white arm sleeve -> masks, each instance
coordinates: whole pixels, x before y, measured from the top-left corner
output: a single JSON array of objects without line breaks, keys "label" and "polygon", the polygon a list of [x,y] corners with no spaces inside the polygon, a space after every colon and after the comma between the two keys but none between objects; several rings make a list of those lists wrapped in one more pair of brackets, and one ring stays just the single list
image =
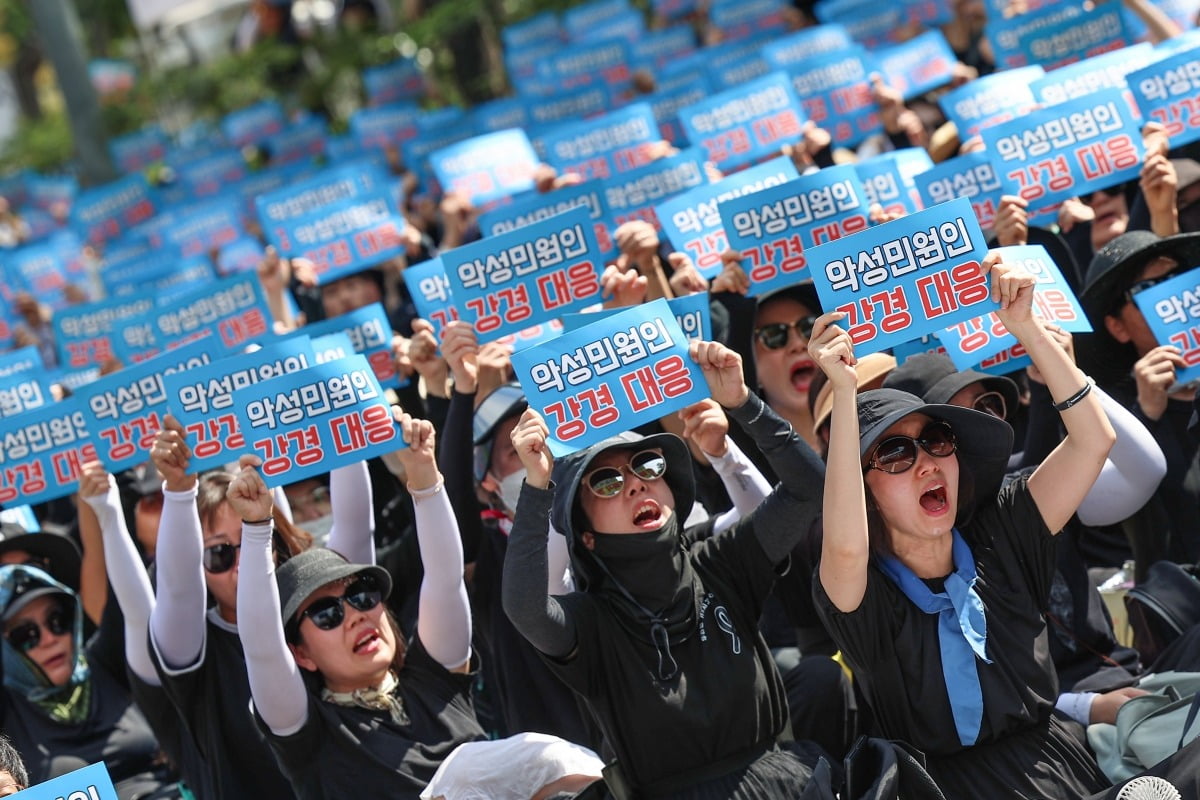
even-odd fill
[{"label": "white arm sleeve", "polygon": [[365,460],[333,470],[330,474],[330,495],[333,517],[333,522],[326,547],[342,555],[353,564],[375,564],[374,523],[373,500],[369,473]]},{"label": "white arm sleeve", "polygon": [[286,492],[282,486],[275,486],[271,491],[274,505],[288,521],[294,523],[294,518]]},{"label": "white arm sleeve", "polygon": [[1167,472],[1166,458],[1149,431],[1132,413],[1097,387],[1092,390],[1098,393],[1105,412],[1118,436],[1098,477],[1077,511],[1080,521],[1089,526],[1102,526],[1116,523],[1130,516],[1148,502]]},{"label": "white arm sleeve", "polygon": [[724,456],[705,455],[721,479],[734,504],[733,508],[720,515],[714,524],[713,533],[717,534],[729,528],[741,518],[751,513],[771,493],[771,487],[758,469],[727,435],[726,440],[727,449]]},{"label": "white arm sleeve", "polygon": [[426,651],[439,663],[451,670],[459,668],[470,659],[471,621],[469,604],[463,579],[463,550],[458,525],[443,485],[440,481],[434,488],[410,492],[414,501],[417,533],[424,573],[420,588],[417,631]]},{"label": "white arm sleeve", "polygon": [[308,695],[297,665],[287,645],[281,620],[281,605],[275,578],[275,569],[272,548],[272,523],[257,525],[243,524],[238,586],[237,591],[238,631],[243,647],[253,703],[261,717],[275,735],[286,736],[297,732],[308,719]]},{"label": "white arm sleeve", "polygon": [[126,658],[133,675],[150,685],[157,686],[161,683],[150,654],[147,633],[154,604],[154,597],[147,573],[127,528],[118,488],[110,475],[108,492],[104,495],[83,498],[94,511],[99,522],[108,577],[124,618]]},{"label": "white arm sleeve", "polygon": [[206,620],[207,592],[202,564],[203,536],[196,506],[197,489],[193,487],[190,491],[179,492],[165,491],[156,550],[157,600],[150,617],[151,639],[163,666],[170,671],[185,671],[197,665],[204,651],[207,626]]},{"label": "white arm sleeve", "polygon": [[1086,692],[1081,693],[1064,693],[1059,696],[1056,702],[1056,708],[1066,714],[1085,727],[1090,724],[1090,712],[1092,704],[1098,693]]}]

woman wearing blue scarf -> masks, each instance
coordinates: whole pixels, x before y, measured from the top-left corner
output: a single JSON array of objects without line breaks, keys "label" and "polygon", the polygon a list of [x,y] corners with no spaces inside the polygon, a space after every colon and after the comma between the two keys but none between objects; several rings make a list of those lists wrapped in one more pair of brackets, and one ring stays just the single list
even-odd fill
[{"label": "woman wearing blue scarf", "polygon": [[876,734],[906,742],[925,753],[928,770],[948,798],[1068,800],[1097,792],[1109,784],[1085,745],[1082,728],[1053,712],[1058,689],[1043,617],[1055,568],[1053,537],[1071,517],[1098,475],[1115,435],[1089,382],[1031,314],[1034,277],[1003,263],[994,253],[985,262],[1001,321],[1018,338],[1046,379],[1068,435],[1033,474],[1000,489],[1013,435],[1005,422],[973,409],[926,403],[907,393],[885,388],[856,395],[855,357],[850,336],[836,325],[842,314],[826,314],[816,323],[809,350],[833,385],[834,402],[825,494],[822,556],[813,593],[827,627],[844,654],[873,713]]}]

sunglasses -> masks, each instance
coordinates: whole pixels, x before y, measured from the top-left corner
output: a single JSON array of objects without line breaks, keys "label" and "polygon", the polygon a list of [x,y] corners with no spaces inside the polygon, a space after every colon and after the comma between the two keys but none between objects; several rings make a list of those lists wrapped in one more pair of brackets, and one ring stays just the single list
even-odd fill
[{"label": "sunglasses", "polygon": [[202,562],[205,570],[214,574],[219,574],[227,572],[235,565],[237,558],[237,551],[241,546],[228,543],[222,543],[203,548]]},{"label": "sunglasses", "polygon": [[1134,282],[1125,292],[1125,299],[1129,302],[1133,302],[1133,297],[1137,294],[1160,284],[1175,277],[1191,271],[1196,267],[1191,267],[1180,264],[1161,276],[1152,278],[1148,278]]},{"label": "sunglasses", "polygon": [[1098,189],[1078,197],[1083,204],[1090,206],[1094,204],[1098,199],[1098,195],[1102,194],[1108,197],[1115,197],[1122,194],[1126,191],[1127,184],[1123,183],[1116,186],[1106,188]]},{"label": "sunglasses", "polygon": [[584,481],[590,491],[598,497],[605,499],[614,497],[621,493],[625,484],[624,471],[627,470],[642,481],[654,481],[662,478],[668,468],[663,453],[653,450],[646,450],[635,453],[630,459],[628,465],[619,467],[605,466],[591,471],[585,476]]},{"label": "sunglasses", "polygon": [[903,473],[913,467],[917,459],[917,450],[918,446],[932,456],[940,458],[949,456],[956,451],[956,438],[950,425],[942,421],[935,421],[925,425],[918,438],[899,435],[888,437],[876,446],[864,472],[869,469],[874,469],[891,474]]},{"label": "sunglasses", "polygon": [[974,409],[991,415],[1002,420],[1006,419],[1007,413],[1007,408],[1006,401],[1002,393],[993,390],[982,393],[975,400],[972,405]]},{"label": "sunglasses", "polygon": [[811,336],[817,317],[813,316],[806,316],[793,323],[772,323],[755,329],[754,335],[757,339],[766,349],[773,350],[781,349],[787,345],[789,336],[789,331],[794,328],[802,339],[808,340]]},{"label": "sunglasses", "polygon": [[53,636],[60,636],[70,632],[72,625],[71,615],[64,609],[60,607],[51,610],[48,614],[44,623],[40,623],[30,620],[15,626],[4,635],[7,640],[18,652],[26,653],[37,647],[41,638],[41,631],[43,627]]},{"label": "sunglasses", "polygon": [[356,610],[364,612],[372,610],[382,602],[382,593],[376,580],[367,574],[354,579],[347,585],[343,595],[323,597],[315,601],[300,614],[301,622],[304,617],[310,619],[317,628],[326,631],[334,630],[343,624],[345,618],[344,603]]}]

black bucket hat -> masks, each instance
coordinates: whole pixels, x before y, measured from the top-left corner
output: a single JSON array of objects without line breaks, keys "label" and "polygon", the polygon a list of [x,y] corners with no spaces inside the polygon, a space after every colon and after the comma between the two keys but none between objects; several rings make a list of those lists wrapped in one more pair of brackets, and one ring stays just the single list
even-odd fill
[{"label": "black bucket hat", "polygon": [[519,383],[509,383],[499,387],[487,395],[476,409],[473,418],[474,470],[475,481],[482,482],[490,465],[496,430],[500,423],[506,419],[524,412],[528,405],[524,391]]},{"label": "black bucket hat", "polygon": [[0,555],[14,551],[24,551],[31,556],[44,562],[44,567],[51,577],[75,591],[79,590],[80,582],[81,558],[80,550],[72,540],[66,536],[50,532],[30,533],[20,524],[13,522],[0,522]]},{"label": "black bucket hat", "polygon": [[1102,325],[1103,319],[1140,270],[1149,262],[1161,256],[1173,258],[1185,267],[1200,266],[1200,232],[1179,234],[1163,238],[1149,231],[1131,231],[1116,237],[1097,252],[1089,265],[1083,289],[1079,298],[1094,326]]},{"label": "black bucket hat", "polygon": [[1011,453],[1014,436],[1012,426],[984,412],[952,405],[927,403],[914,394],[890,388],[865,391],[858,395],[857,404],[860,429],[860,457],[865,456],[889,427],[910,414],[919,413],[948,423],[956,434],[959,469],[971,472],[974,482],[976,500],[994,497],[1001,487]]},{"label": "black bucket hat", "polygon": [[811,279],[792,285],[779,288],[757,297],[757,308],[777,299],[791,299],[804,305],[815,315],[820,315],[822,311],[821,303],[814,284]]},{"label": "black bucket hat", "polygon": [[289,628],[301,606],[311,594],[325,585],[357,575],[369,575],[377,581],[385,601],[392,590],[391,576],[384,568],[374,565],[353,564],[335,551],[318,547],[303,552],[289,559],[276,570],[276,579],[281,605],[281,615],[285,630]]},{"label": "black bucket hat", "polygon": [[1007,408],[1011,411],[1017,407],[1019,393],[1016,383],[1009,378],[991,375],[973,370],[959,371],[948,354],[937,352],[912,355],[891,372],[884,380],[882,386],[910,393],[921,398],[927,403],[945,404],[962,389],[976,382],[982,382],[988,390],[999,392],[1004,398]]}]

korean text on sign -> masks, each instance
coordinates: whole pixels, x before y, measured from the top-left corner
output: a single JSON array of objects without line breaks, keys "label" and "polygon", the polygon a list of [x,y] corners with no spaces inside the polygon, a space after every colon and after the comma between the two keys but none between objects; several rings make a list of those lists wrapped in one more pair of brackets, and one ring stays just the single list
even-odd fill
[{"label": "korean text on sign", "polygon": [[524,131],[516,128],[472,138],[435,151],[429,155],[429,163],[443,189],[465,194],[476,206],[533,188],[532,178],[538,159]]},{"label": "korean text on sign", "polygon": [[74,200],[71,207],[71,223],[86,241],[93,244],[98,244],[115,237],[124,231],[151,218],[156,212],[153,193],[143,176],[139,173],[130,175],[112,183],[81,192]]},{"label": "korean text on sign", "polygon": [[189,472],[195,473],[219,467],[237,459],[245,450],[244,440],[237,425],[233,395],[237,390],[290,373],[306,369],[315,364],[315,355],[310,340],[296,337],[271,344],[253,352],[235,355],[181,372],[164,375],[162,381],[167,393],[170,411],[183,427],[193,456],[189,464]]},{"label": "korean text on sign", "polygon": [[712,280],[721,270],[720,254],[729,246],[718,210],[718,204],[727,200],[784,184],[799,177],[794,164],[788,157],[780,157],[727,176],[717,183],[704,185],[672,198],[656,206],[655,213],[665,233],[677,251],[685,252],[704,276]]},{"label": "korean text on sign", "polygon": [[872,93],[869,77],[874,68],[871,56],[864,48],[857,46],[844,53],[823,55],[793,64],[787,68],[795,91],[808,118],[829,131],[837,144],[856,145],[867,136],[881,130],[880,110]]},{"label": "korean text on sign", "polygon": [[808,250],[809,271],[824,307],[846,313],[842,325],[849,331],[859,355],[875,352],[994,310],[998,304],[991,302],[989,283],[980,266],[987,252],[984,236],[966,199],[958,199]]},{"label": "korean text on sign", "polygon": [[1140,309],[1157,341],[1162,345],[1172,345],[1181,349],[1184,366],[1176,369],[1176,385],[1194,384],[1200,377],[1200,267],[1133,295],[1134,301]]},{"label": "korean text on sign", "polygon": [[86,410],[80,397],[71,397],[62,401],[7,419],[0,434],[0,505],[9,506],[26,504],[32,505],[69,494],[77,488],[82,463],[98,458],[88,431]]},{"label": "korean text on sign", "polygon": [[102,362],[114,356],[112,333],[118,321],[150,313],[155,307],[155,299],[148,294],[69,307],[54,315],[53,321],[59,354],[59,362],[64,368],[77,369]]},{"label": "korean text on sign", "polygon": [[1029,84],[1046,74],[1042,67],[1035,65],[991,75],[971,81],[942,95],[938,101],[948,120],[955,123],[961,137],[974,135],[983,127],[1009,120],[1034,108],[1037,103]]},{"label": "korean text on sign", "polygon": [[630,221],[639,220],[647,222],[660,231],[661,226],[654,209],[659,202],[690,189],[706,184],[708,180],[700,148],[692,147],[666,158],[656,160],[640,168],[603,181],[603,204],[614,228]]},{"label": "korean text on sign", "polygon": [[820,170],[782,185],[720,203],[719,210],[731,248],[742,252],[743,264],[751,283],[750,294],[761,295],[778,288],[794,284],[808,277],[805,251],[810,247],[864,230],[867,226],[867,205],[854,168],[849,164]]},{"label": "korean text on sign", "polygon": [[775,154],[783,143],[795,140],[800,136],[805,117],[787,74],[774,72],[680,110],[679,117],[689,140],[703,147],[711,161],[724,167],[749,163],[759,158]]},{"label": "korean text on sign", "polygon": [[[708,296],[705,291],[666,300],[685,336],[690,340],[712,340],[711,313]],[[563,331],[570,332],[625,310],[624,308],[592,310],[588,312],[565,314],[562,319]]]},{"label": "korean text on sign", "polygon": [[937,30],[931,30],[904,43],[886,48],[877,55],[880,71],[889,85],[900,92],[907,101],[950,82],[953,76],[953,68],[957,59],[942,33]]},{"label": "korean text on sign", "polygon": [[599,277],[603,269],[586,209],[575,208],[550,219],[442,253],[442,259],[459,316],[473,323],[480,342],[487,342],[554,318],[565,312],[578,311],[600,299]]},{"label": "korean text on sign", "polygon": [[[1044,247],[1038,245],[997,248],[1005,263],[1023,268],[1036,278],[1032,313],[1038,318],[1073,333],[1091,332],[1091,325],[1068,284]],[[1006,352],[1019,354],[1017,340],[1006,328],[993,311],[985,315],[953,325],[937,334],[957,368],[961,370],[971,369]]]},{"label": "korean text on sign", "polygon": [[1200,43],[1190,49],[1156,62],[1127,76],[1128,85],[1136,98],[1139,109],[1147,120],[1157,121],[1165,125],[1173,148],[1200,139]]},{"label": "korean text on sign", "polygon": [[271,314],[261,284],[255,275],[235,275],[187,293],[180,299],[166,306],[149,312],[147,329],[150,335],[140,355],[151,356],[167,348],[210,335],[216,336],[223,347],[232,348],[263,335],[270,329]]},{"label": "korean text on sign", "polygon": [[390,191],[379,190],[360,198],[323,207],[310,214],[275,224],[269,231],[269,237],[283,255],[302,257],[312,261],[320,281],[326,283],[377,264],[382,261],[403,254],[405,250],[403,234],[406,225],[405,218],[396,210]]},{"label": "korean text on sign", "polygon": [[20,793],[26,796],[20,800],[117,800],[118,797],[104,762],[100,762],[38,784]]},{"label": "korean text on sign", "polygon": [[393,420],[390,406],[367,361],[360,354],[320,364],[236,391],[233,395],[233,406],[245,441],[244,450],[256,453],[263,461],[260,470],[267,485],[271,487],[293,482],[405,447],[399,428]]},{"label": "korean text on sign", "polygon": [[403,278],[415,305],[418,316],[434,325],[434,337],[440,342],[446,325],[450,322],[458,319],[451,292],[449,281],[441,257],[436,257],[425,262],[406,268],[403,273]]},{"label": "korean text on sign", "polygon": [[615,174],[629,171],[648,163],[652,154],[650,144],[660,139],[657,122],[649,103],[639,102],[601,116],[578,123],[565,125],[546,133],[541,139],[547,161],[560,172],[577,174],[585,180],[610,177]]},{"label": "korean text on sign", "polygon": [[30,371],[22,371],[0,378],[0,419],[11,417],[45,406],[54,401],[49,384],[41,374]]},{"label": "korean text on sign", "polygon": [[1019,119],[983,129],[981,135],[1003,178],[1014,182],[1021,196],[1034,208],[1042,208],[1097,189],[1108,188],[1138,176],[1144,154],[1138,116],[1133,113],[1119,90],[1108,89],[1071,101],[1029,113]]},{"label": "korean text on sign", "polygon": [[596,180],[577,185],[565,187],[548,193],[534,193],[482,214],[479,219],[480,232],[486,237],[506,233],[521,227],[548,219],[572,208],[581,206],[587,208],[592,224],[592,228],[601,253],[606,257],[615,256],[617,249],[610,230],[608,213],[603,185]]},{"label": "korean text on sign", "polygon": [[688,354],[688,341],[666,301],[662,300],[630,308],[547,342],[513,354],[512,364],[532,408],[542,414],[550,430],[549,444],[554,455],[559,457],[678,410],[710,395],[701,371]]},{"label": "korean text on sign", "polygon": [[1039,64],[1049,71],[1101,54],[1121,49],[1133,42],[1126,30],[1122,6],[1115,3],[1099,3],[1073,18],[1065,19],[1036,30],[1025,32],[1019,38],[1019,48],[1026,63]]},{"label": "korean text on sign", "polygon": [[397,371],[392,351],[392,330],[382,303],[378,302],[339,316],[306,325],[300,330],[315,339],[328,333],[343,332],[349,336],[356,353],[364,355],[371,365],[377,380],[386,388],[399,388],[407,384],[407,378],[403,378]]},{"label": "korean text on sign", "polygon": [[915,183],[915,176],[933,167],[933,162],[924,148],[904,148],[861,161],[854,165],[869,205],[878,203],[885,213],[901,215],[921,210],[925,207]]},{"label": "korean text on sign", "polygon": [[914,178],[925,206],[941,204],[959,197],[969,199],[981,228],[992,229],[1002,195],[1016,193],[1015,183],[999,175],[997,167],[989,153],[981,151],[951,158]]},{"label": "korean text on sign", "polygon": [[1126,74],[1148,64],[1160,56],[1147,41],[1136,45],[1090,58],[1055,70],[1031,83],[1030,87],[1038,101],[1046,105],[1053,105],[1081,97],[1103,88],[1127,88]]}]

